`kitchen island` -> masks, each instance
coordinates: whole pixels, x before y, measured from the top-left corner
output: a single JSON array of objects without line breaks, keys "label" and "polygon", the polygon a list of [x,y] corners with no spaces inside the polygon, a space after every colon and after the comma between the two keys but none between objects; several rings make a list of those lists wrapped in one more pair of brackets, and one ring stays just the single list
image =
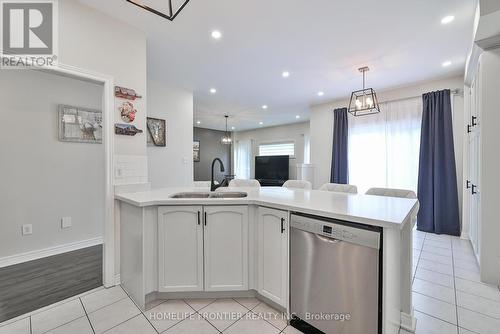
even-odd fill
[{"label": "kitchen island", "polygon": [[290,279],[290,222],[292,215],[301,215],[380,228],[381,236],[380,296],[382,333],[398,333],[400,326],[412,331],[415,324],[411,299],[412,245],[412,231],[418,210],[418,200],[408,199],[307,190],[268,187],[259,189],[235,188],[219,188],[216,194],[238,191],[245,194],[231,194],[229,198],[218,195],[212,196],[202,188],[171,188],[116,195],[120,210],[120,278],[123,286],[140,307],[145,308],[146,302],[159,298],[181,298],[257,296],[286,312],[290,311],[289,285]]}]

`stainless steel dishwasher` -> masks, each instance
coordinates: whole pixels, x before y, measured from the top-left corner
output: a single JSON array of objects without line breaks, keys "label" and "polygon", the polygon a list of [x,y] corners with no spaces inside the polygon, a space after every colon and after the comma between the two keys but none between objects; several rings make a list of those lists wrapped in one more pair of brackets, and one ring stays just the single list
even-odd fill
[{"label": "stainless steel dishwasher", "polygon": [[362,225],[298,214],[291,215],[290,251],[290,309],[292,316],[291,325],[306,333],[349,334],[381,334],[381,251],[382,237],[381,228]]}]

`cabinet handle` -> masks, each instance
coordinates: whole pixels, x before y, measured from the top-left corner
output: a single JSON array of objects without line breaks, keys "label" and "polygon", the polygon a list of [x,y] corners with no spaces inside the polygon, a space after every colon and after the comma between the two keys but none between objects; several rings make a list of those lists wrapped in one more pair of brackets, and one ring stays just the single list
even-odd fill
[{"label": "cabinet handle", "polygon": [[475,189],[478,187],[476,185],[472,184],[472,195],[477,194],[477,191]]},{"label": "cabinet handle", "polygon": [[198,221],[198,225],[201,225],[200,211],[198,211],[197,214]]},{"label": "cabinet handle", "polygon": [[204,212],[204,224],[206,227],[207,223],[207,212]]},{"label": "cabinet handle", "polygon": [[470,180],[466,180],[466,189],[470,189],[471,187],[471,181]]},{"label": "cabinet handle", "polygon": [[467,126],[467,133],[471,133],[471,126],[469,123]]},{"label": "cabinet handle", "polygon": [[285,230],[284,225],[284,223],[285,219],[283,218],[281,218],[281,233],[283,234]]},{"label": "cabinet handle", "polygon": [[471,118],[472,122],[472,127],[476,126],[477,124],[476,119],[477,121],[477,117],[476,116],[472,116]]}]

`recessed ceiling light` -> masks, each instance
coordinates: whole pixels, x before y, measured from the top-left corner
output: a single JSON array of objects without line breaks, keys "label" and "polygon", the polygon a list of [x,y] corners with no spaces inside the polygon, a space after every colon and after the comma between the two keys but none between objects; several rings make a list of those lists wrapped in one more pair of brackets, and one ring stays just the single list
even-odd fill
[{"label": "recessed ceiling light", "polygon": [[266,105],[262,105],[262,109],[268,109],[268,106]]},{"label": "recessed ceiling light", "polygon": [[221,38],[222,37],[222,33],[221,32],[217,30],[213,30],[211,33],[212,38],[217,40]]},{"label": "recessed ceiling light", "polygon": [[322,91],[320,91],[316,94],[321,97],[322,96],[324,95],[324,92]]},{"label": "recessed ceiling light", "polygon": [[447,24],[452,22],[455,18],[453,15],[450,15],[443,17],[441,21],[442,24]]},{"label": "recessed ceiling light", "polygon": [[287,71],[283,71],[282,73],[282,77],[286,78],[290,76],[290,73]]},{"label": "recessed ceiling light", "polygon": [[296,119],[300,119],[300,115],[296,115],[295,117]]},{"label": "recessed ceiling light", "polygon": [[213,94],[217,93],[217,89],[215,88],[211,88],[210,91],[211,94]]},{"label": "recessed ceiling light", "polygon": [[201,121],[198,121],[195,123],[200,124],[201,124]]},{"label": "recessed ceiling light", "polygon": [[447,67],[451,65],[453,63],[450,61],[446,61],[442,63],[443,68],[444,67]]},{"label": "recessed ceiling light", "polygon": [[261,122],[259,122],[259,125],[263,125],[264,124],[261,120]]}]

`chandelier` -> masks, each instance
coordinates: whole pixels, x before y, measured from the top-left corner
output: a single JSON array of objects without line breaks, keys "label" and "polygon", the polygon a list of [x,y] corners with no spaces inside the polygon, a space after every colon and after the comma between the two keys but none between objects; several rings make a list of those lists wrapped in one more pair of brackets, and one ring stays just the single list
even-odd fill
[{"label": "chandelier", "polygon": [[365,75],[368,70],[369,72],[369,67],[363,67],[359,69],[363,76],[363,90],[352,91],[348,112],[355,116],[360,116],[374,114],[380,112],[377,96],[373,88],[365,88]]},{"label": "chandelier", "polygon": [[221,138],[221,143],[225,145],[231,145],[232,141],[232,139],[229,132],[228,133],[228,128],[227,124],[229,115],[225,115],[225,132],[223,136]]},{"label": "chandelier", "polygon": [[173,21],[182,9],[187,5],[190,0],[167,0],[153,1],[156,2],[161,2],[163,5],[157,5],[155,9],[147,4],[154,2],[151,0],[126,0],[126,1],[146,10],[150,12],[160,16],[171,21]]}]

